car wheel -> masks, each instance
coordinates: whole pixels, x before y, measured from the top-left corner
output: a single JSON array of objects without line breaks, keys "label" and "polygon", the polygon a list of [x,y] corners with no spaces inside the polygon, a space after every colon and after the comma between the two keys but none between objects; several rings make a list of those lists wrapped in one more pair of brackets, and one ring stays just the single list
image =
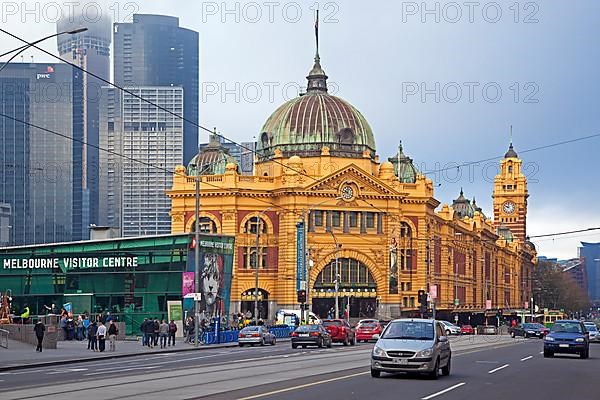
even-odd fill
[{"label": "car wheel", "polygon": [[332,340],[330,340],[327,345],[327,348],[332,348]]},{"label": "car wheel", "polygon": [[434,369],[429,373],[429,378],[433,380],[437,380],[439,376],[439,358],[438,358],[435,363]]},{"label": "car wheel", "polygon": [[450,336],[451,334],[451,332],[448,328],[445,332],[446,336]]},{"label": "car wheel", "polygon": [[266,339],[262,338],[260,344],[261,346],[265,346],[265,340]]},{"label": "car wheel", "polygon": [[276,339],[274,336],[271,343],[273,346],[276,345]]},{"label": "car wheel", "polygon": [[296,344],[292,344],[292,349],[297,349],[298,345]]},{"label": "car wheel", "polygon": [[442,368],[442,374],[443,376],[447,376],[450,374],[451,366],[451,356],[449,356],[446,366]]},{"label": "car wheel", "polygon": [[544,358],[546,358],[553,357],[553,353],[552,352],[548,350],[544,350],[543,354]]},{"label": "car wheel", "polygon": [[302,345],[300,346],[304,349],[306,349],[307,345]]},{"label": "car wheel", "polygon": [[349,340],[347,335],[344,339],[343,344],[344,346],[348,346],[349,344]]},{"label": "car wheel", "polygon": [[376,370],[372,369],[370,370],[371,376],[371,377],[375,378],[379,378],[381,375],[381,371]]},{"label": "car wheel", "polygon": [[353,338],[350,344],[352,345],[350,346],[355,346],[356,344],[356,339],[354,336]]},{"label": "car wheel", "polygon": [[323,340],[322,338],[318,340],[317,347],[319,348],[323,348]]},{"label": "car wheel", "polygon": [[244,346],[243,343],[239,343],[239,345],[238,343],[239,347],[243,347]]},{"label": "car wheel", "polygon": [[585,359],[587,359],[589,356],[589,350],[583,350],[580,354],[580,358]]}]

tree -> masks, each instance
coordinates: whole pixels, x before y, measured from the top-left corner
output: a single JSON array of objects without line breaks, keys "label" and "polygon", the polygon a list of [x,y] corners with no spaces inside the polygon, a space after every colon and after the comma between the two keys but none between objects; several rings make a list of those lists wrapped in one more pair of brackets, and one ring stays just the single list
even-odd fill
[{"label": "tree", "polygon": [[542,308],[557,309],[563,310],[568,313],[578,312],[589,308],[590,302],[586,291],[579,287],[569,274],[564,272],[558,264],[546,261],[540,261],[534,269],[533,280],[533,292],[536,303]]}]

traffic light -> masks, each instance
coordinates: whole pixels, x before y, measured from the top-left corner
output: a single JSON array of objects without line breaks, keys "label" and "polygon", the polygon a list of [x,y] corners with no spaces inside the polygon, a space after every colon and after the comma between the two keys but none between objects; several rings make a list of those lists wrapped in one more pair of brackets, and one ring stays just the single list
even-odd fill
[{"label": "traffic light", "polygon": [[297,292],[297,301],[300,303],[305,303],[306,301],[306,290],[300,290],[298,291]]},{"label": "traffic light", "polygon": [[418,302],[422,305],[427,306],[427,294],[425,290],[419,290],[418,293]]}]

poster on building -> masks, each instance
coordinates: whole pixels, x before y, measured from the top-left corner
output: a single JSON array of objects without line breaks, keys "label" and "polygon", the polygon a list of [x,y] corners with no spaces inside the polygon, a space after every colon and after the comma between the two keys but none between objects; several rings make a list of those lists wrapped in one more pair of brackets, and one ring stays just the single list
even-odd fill
[{"label": "poster on building", "polygon": [[390,253],[389,279],[389,294],[398,294],[398,254],[397,256],[398,246],[397,241],[395,237],[392,237],[389,249]]},{"label": "poster on building", "polygon": [[194,272],[183,272],[182,275],[182,298],[191,293],[194,293]]},{"label": "poster on building", "polygon": [[199,276],[200,290],[202,294],[202,299],[200,303],[200,310],[204,318],[209,318],[216,315],[229,316],[229,311],[230,297],[233,263],[234,241],[234,237],[202,235],[198,245],[194,241],[188,255],[187,268],[187,272],[191,272],[193,277],[193,272],[195,268],[195,246],[199,245],[199,268],[200,272]]},{"label": "poster on building", "polygon": [[183,316],[182,301],[167,301],[168,313],[168,317],[169,321],[174,321],[177,327],[176,337],[183,337]]},{"label": "poster on building", "polygon": [[305,285],[306,280],[305,271],[305,254],[304,241],[305,243],[304,234],[304,222],[298,222],[296,226],[297,230],[296,245],[297,245],[296,274],[296,290],[298,291],[304,289],[303,284]]}]

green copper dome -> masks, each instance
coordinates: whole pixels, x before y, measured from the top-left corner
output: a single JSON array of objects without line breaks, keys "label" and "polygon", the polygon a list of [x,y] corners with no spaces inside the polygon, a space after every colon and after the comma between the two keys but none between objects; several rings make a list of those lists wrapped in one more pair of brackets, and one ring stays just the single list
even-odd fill
[{"label": "green copper dome", "polygon": [[192,159],[188,165],[187,170],[187,176],[196,176],[198,170],[200,175],[220,175],[225,173],[227,164],[230,163],[237,163],[235,158],[229,155],[228,150],[222,146],[217,135],[213,133],[210,137],[209,143],[195,156]]},{"label": "green copper dome", "polygon": [[402,145],[401,141],[398,148],[398,153],[394,156],[387,159],[394,165],[394,172],[400,182],[405,183],[415,183],[417,179],[419,172],[413,163],[412,159],[404,154]]},{"label": "green copper dome", "polygon": [[307,78],[308,84],[306,93],[283,104],[270,116],[264,125],[259,136],[257,146],[257,153],[261,161],[272,159],[275,149],[279,149],[284,157],[295,155],[303,157],[319,156],[324,146],[328,147],[331,155],[340,157],[361,158],[366,150],[371,158],[375,157],[375,142],[373,133],[367,121],[361,113],[349,103],[337,97],[327,93],[327,77],[320,64],[319,55],[315,56],[315,63]]}]

